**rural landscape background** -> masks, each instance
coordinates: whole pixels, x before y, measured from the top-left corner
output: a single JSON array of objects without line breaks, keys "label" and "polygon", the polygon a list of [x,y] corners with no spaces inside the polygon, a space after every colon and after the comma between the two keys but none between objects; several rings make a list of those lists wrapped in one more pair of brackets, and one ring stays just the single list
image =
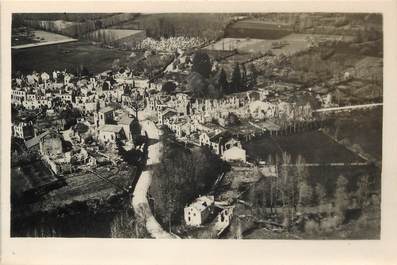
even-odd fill
[{"label": "rural landscape background", "polygon": [[176,13],[154,14],[128,13],[22,13],[12,15],[12,44],[11,237],[68,237],[250,239],[380,239],[383,94],[383,28],[381,15],[365,13],[211,13],[193,14]]}]

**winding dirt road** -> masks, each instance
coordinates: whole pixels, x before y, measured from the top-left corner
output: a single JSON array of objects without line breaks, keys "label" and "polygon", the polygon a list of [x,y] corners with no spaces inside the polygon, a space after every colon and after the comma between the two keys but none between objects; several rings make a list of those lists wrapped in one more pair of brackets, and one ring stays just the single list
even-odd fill
[{"label": "winding dirt road", "polygon": [[[152,181],[152,171],[147,169],[141,172],[141,174],[134,190],[132,199],[131,204],[136,214],[145,219],[146,224],[146,228],[152,237],[158,239],[171,239],[178,238],[177,236],[169,233],[164,230],[154,217],[148,203],[147,194],[149,188]],[[150,166],[159,163],[159,160],[161,152],[161,142],[156,142],[155,144],[149,145],[148,150],[148,158],[146,166]],[[156,126],[152,121],[146,120],[141,122],[142,131],[146,131],[150,139],[159,140],[159,131]]]}]

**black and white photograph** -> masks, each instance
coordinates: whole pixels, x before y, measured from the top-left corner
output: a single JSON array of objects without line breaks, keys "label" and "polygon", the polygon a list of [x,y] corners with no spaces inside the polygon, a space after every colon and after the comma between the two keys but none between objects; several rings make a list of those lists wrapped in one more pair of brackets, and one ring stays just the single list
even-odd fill
[{"label": "black and white photograph", "polygon": [[10,167],[10,238],[232,239],[289,240],[379,240],[381,232],[382,172],[383,85],[384,34],[382,13],[303,12],[213,13],[125,13],[26,12],[12,14],[11,37],[11,82]]}]

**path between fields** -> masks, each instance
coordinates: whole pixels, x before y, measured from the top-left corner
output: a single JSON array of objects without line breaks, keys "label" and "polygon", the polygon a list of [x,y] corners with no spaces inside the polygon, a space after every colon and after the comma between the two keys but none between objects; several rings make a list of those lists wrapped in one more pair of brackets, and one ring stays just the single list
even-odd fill
[{"label": "path between fields", "polygon": [[[169,239],[178,238],[177,236],[169,233],[164,230],[154,217],[149,205],[147,197],[147,193],[149,188],[152,181],[152,171],[147,169],[142,172],[139,178],[133,193],[131,204],[135,212],[141,217],[145,219],[145,225],[147,230],[152,237],[158,239]],[[151,166],[155,164],[159,163],[159,160],[161,148],[161,141],[156,143],[148,147],[148,155],[147,166]],[[150,121],[146,120],[146,121],[141,122],[142,130],[147,132],[150,139],[159,139],[159,132],[154,123]]]},{"label": "path between fields", "polygon": [[53,45],[65,43],[74,42],[79,41],[76,39],[66,39],[62,40],[52,41],[43,42],[33,43],[27,44],[17,45],[10,47],[13,49],[23,49],[36,47],[43,46]]},{"label": "path between fields", "polygon": [[371,108],[376,107],[383,106],[383,103],[372,103],[368,104],[354,105],[349,106],[337,107],[323,108],[315,110],[313,111],[316,112],[330,112],[335,111],[352,110],[360,109]]}]

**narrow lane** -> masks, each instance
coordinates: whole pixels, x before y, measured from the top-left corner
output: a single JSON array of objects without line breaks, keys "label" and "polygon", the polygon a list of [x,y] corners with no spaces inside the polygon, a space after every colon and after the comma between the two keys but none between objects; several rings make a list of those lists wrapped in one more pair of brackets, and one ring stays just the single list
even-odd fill
[{"label": "narrow lane", "polygon": [[[169,239],[178,238],[177,236],[169,233],[164,230],[154,217],[149,205],[147,197],[147,193],[149,188],[152,181],[152,170],[147,168],[160,162],[159,161],[161,150],[161,142],[155,142],[157,143],[148,146],[148,157],[145,169],[144,169],[140,175],[134,190],[131,202],[131,206],[132,206],[136,214],[145,220],[146,229],[153,238],[160,239]],[[150,139],[159,140],[159,131],[153,122],[146,120],[147,121],[141,122],[142,130],[148,133]]]}]

